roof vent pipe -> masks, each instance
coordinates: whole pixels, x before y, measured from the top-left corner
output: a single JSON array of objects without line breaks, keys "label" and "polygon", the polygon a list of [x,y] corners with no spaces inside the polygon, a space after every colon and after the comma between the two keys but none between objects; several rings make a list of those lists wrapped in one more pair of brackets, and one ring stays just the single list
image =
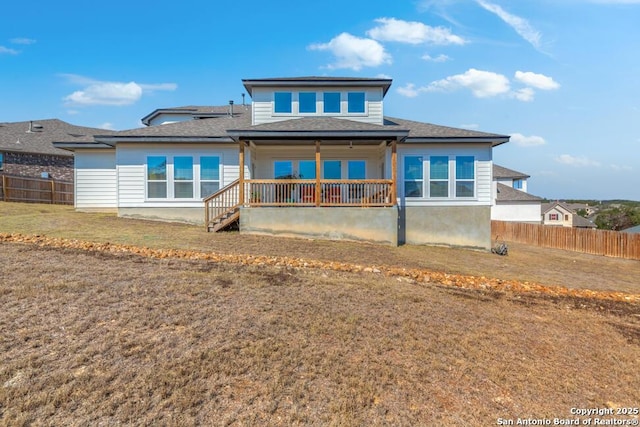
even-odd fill
[{"label": "roof vent pipe", "polygon": [[233,109],[234,101],[232,100],[230,100],[229,103],[230,108],[229,111],[231,117],[233,117]]},{"label": "roof vent pipe", "polygon": [[242,98],[242,104],[244,108],[245,105],[245,93],[243,93],[241,94]]},{"label": "roof vent pipe", "polygon": [[30,133],[34,132],[33,131],[33,121],[30,121],[29,123],[29,127],[27,132]]}]

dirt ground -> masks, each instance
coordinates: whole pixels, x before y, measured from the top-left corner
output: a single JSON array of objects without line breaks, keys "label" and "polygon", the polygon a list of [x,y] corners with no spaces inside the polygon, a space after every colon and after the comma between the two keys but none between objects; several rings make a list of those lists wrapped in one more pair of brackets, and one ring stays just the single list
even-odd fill
[{"label": "dirt ground", "polygon": [[[496,425],[498,419],[576,419],[570,408],[634,408],[640,401],[640,306],[610,302],[606,309],[582,304],[580,300],[501,292],[459,289],[382,275],[219,263],[170,258],[158,259],[125,253],[44,247],[21,243],[0,243],[0,415],[0,426],[239,425],[415,426],[420,425],[474,426]],[[336,248],[328,243],[323,256],[334,256]]]}]

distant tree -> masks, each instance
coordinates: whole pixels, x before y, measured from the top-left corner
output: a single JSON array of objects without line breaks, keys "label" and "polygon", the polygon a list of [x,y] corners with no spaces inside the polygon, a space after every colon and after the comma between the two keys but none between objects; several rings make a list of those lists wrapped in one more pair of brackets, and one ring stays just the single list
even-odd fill
[{"label": "distant tree", "polygon": [[577,215],[581,216],[582,217],[587,218],[588,214],[587,215],[587,210],[583,208],[576,210]]},{"label": "distant tree", "polygon": [[599,229],[619,231],[640,224],[640,209],[627,206],[616,207],[600,211],[595,221],[595,223]]}]

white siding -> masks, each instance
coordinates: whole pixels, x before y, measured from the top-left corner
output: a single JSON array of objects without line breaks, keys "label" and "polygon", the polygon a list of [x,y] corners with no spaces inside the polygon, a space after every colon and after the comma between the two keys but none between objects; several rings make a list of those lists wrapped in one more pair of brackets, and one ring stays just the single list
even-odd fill
[{"label": "white siding", "polygon": [[[271,88],[254,88],[252,97],[253,121],[254,125],[259,124],[287,120],[294,118],[314,116],[343,118],[356,121],[379,124],[383,124],[383,97],[381,88],[361,88],[355,87],[349,88],[315,87],[311,88],[299,87],[290,87],[283,88],[273,87]],[[292,114],[273,114],[273,92],[282,91],[292,92],[293,97]],[[301,91],[307,92],[314,91],[317,93],[317,112],[314,114],[306,114],[302,115],[298,114],[298,100],[297,93]],[[323,113],[322,93],[326,91],[342,93],[341,109],[342,113],[330,114]],[[365,114],[347,114],[347,92],[365,92]]]},{"label": "white siding", "polygon": [[78,150],[75,154],[75,207],[79,209],[89,209],[112,208],[117,207],[117,186],[115,150]]},{"label": "white siding", "polygon": [[541,223],[541,207],[540,202],[535,202],[499,202],[491,208],[491,220],[537,223]]},{"label": "white siding", "polygon": [[[490,144],[400,144],[397,149],[398,155],[397,175],[399,204],[410,206],[490,206],[492,202],[492,149]],[[427,198],[415,199],[406,199],[402,196],[404,192],[404,181],[403,158],[408,155],[423,156],[425,163],[430,156],[448,156],[450,160],[449,164],[450,188],[452,188],[455,177],[455,156],[475,156],[475,197],[470,199],[464,198],[431,199]],[[386,161],[390,163],[391,156],[389,147],[387,148]],[[429,176],[425,176],[425,186]]]},{"label": "white siding", "polygon": [[[237,145],[231,144],[213,146],[207,145],[168,144],[164,145],[154,144],[119,144],[117,148],[118,178],[118,191],[119,207],[125,208],[142,207],[202,207],[202,199],[156,200],[146,200],[146,166],[147,156],[167,156],[170,163],[173,156],[194,156],[194,164],[200,156],[220,156],[221,180],[220,184],[221,188],[238,178],[238,165],[239,155]],[[245,171],[248,175],[248,167]]]}]

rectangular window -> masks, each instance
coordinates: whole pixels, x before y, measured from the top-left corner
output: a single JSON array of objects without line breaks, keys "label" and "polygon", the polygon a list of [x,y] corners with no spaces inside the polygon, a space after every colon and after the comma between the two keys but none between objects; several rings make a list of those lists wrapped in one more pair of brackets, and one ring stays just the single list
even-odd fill
[{"label": "rectangular window", "polygon": [[274,113],[292,113],[292,92],[274,92]]},{"label": "rectangular window", "polygon": [[323,101],[324,105],[323,109],[324,113],[341,113],[341,94],[338,92],[325,92],[323,95]]},{"label": "rectangular window", "polygon": [[404,193],[405,197],[423,197],[423,156],[406,156],[404,159]]},{"label": "rectangular window", "polygon": [[432,156],[430,159],[429,185],[430,197],[437,197],[444,198],[449,197],[449,158],[446,156]]},{"label": "rectangular window", "polygon": [[300,160],[299,163],[299,174],[301,179],[316,179],[316,162],[313,160]]},{"label": "rectangular window", "polygon": [[200,157],[200,192],[201,197],[206,197],[216,192],[220,189],[220,158],[216,156],[212,156],[208,157]]},{"label": "rectangular window", "polygon": [[348,179],[366,179],[366,162],[363,160],[349,160],[348,163]]},{"label": "rectangular window", "polygon": [[165,156],[149,156],[147,159],[147,198],[167,198],[167,162]]},{"label": "rectangular window", "polygon": [[316,113],[316,92],[299,92],[299,113]]},{"label": "rectangular window", "polygon": [[3,153],[0,153],[0,170],[3,170]]},{"label": "rectangular window", "polygon": [[460,156],[456,158],[456,197],[474,197],[475,193],[475,162],[473,156]]},{"label": "rectangular window", "polygon": [[341,179],[341,161],[337,160],[328,160],[323,162],[324,164],[323,179]]},{"label": "rectangular window", "polygon": [[523,185],[523,181],[520,179],[514,179],[513,182],[513,188],[516,189],[522,189]]},{"label": "rectangular window", "polygon": [[365,113],[365,92],[350,92],[347,94],[348,108],[348,113]]},{"label": "rectangular window", "polygon": [[556,221],[559,219],[559,215],[556,213],[552,213],[554,214],[549,214],[549,220]]},{"label": "rectangular window", "polygon": [[174,159],[174,198],[193,198],[194,196],[193,163],[193,157],[177,156]]},{"label": "rectangular window", "polygon": [[274,179],[285,179],[293,177],[293,166],[292,161],[274,161]]}]

